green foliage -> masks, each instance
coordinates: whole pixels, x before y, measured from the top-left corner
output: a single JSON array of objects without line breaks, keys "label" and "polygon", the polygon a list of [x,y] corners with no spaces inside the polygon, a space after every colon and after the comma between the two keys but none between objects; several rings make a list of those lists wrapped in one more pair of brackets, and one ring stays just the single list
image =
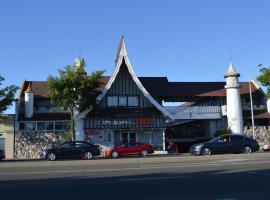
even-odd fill
[{"label": "green foliage", "polygon": [[73,139],[75,139],[74,120],[74,110],[82,111],[91,106],[96,107],[96,98],[101,93],[97,89],[99,86],[101,77],[104,71],[98,71],[92,72],[90,76],[86,73],[85,69],[86,63],[84,59],[75,59],[75,63],[71,66],[66,66],[64,70],[59,70],[59,77],[54,77],[50,75],[47,80],[48,84],[49,91],[47,96],[52,100],[53,104],[58,107],[63,108],[71,113],[71,118],[72,122],[71,127],[73,134]]},{"label": "green foliage", "polygon": [[[10,85],[10,86],[5,87],[1,89],[0,87],[0,113],[4,111],[9,107],[7,106],[10,106],[14,100],[14,98],[16,91],[20,88],[14,85]],[[4,77],[0,76],[0,86],[1,86],[3,81],[5,80]]]},{"label": "green foliage", "polygon": [[220,136],[227,135],[232,133],[230,129],[229,128],[226,128],[222,129],[216,132],[215,135],[216,136]]},{"label": "green foliage", "polygon": [[267,67],[263,67],[260,71],[260,75],[258,77],[257,75],[257,80],[264,86],[267,88],[267,97],[270,98],[270,70],[269,66],[267,69]]},{"label": "green foliage", "polygon": [[67,130],[64,132],[64,137],[66,141],[71,141],[73,137],[73,133],[71,129]]}]

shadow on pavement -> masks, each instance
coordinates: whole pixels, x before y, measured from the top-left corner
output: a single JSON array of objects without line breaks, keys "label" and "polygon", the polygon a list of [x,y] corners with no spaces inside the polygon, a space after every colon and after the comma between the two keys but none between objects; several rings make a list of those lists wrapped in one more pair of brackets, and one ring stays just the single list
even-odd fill
[{"label": "shadow on pavement", "polygon": [[108,177],[91,178],[86,176],[82,176],[61,178],[53,178],[33,180],[22,180],[6,181],[0,180],[0,199],[6,200],[7,199],[39,199],[71,199],[75,200],[82,199],[95,199],[99,200],[104,199],[155,199],[240,199],[269,199],[270,195],[269,185],[270,175],[270,170],[265,170],[238,172],[231,172],[220,170],[215,171],[182,173],[153,173],[141,175],[124,176],[112,174]]}]

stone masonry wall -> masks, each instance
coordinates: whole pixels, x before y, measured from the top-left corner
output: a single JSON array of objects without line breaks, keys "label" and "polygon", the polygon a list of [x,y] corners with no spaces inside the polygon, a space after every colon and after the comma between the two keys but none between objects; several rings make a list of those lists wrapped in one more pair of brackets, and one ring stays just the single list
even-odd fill
[{"label": "stone masonry wall", "polygon": [[43,150],[57,146],[66,141],[68,141],[64,134],[58,134],[47,132],[40,132],[32,131],[22,132],[18,131],[15,135],[15,149],[14,158],[25,159],[33,159],[40,158],[40,154],[41,154]]},{"label": "stone masonry wall", "polygon": [[[255,138],[259,144],[261,149],[264,145],[269,145],[270,143],[270,126],[255,126]],[[252,127],[249,127],[245,126],[244,128],[244,132],[247,136],[252,138]]]}]

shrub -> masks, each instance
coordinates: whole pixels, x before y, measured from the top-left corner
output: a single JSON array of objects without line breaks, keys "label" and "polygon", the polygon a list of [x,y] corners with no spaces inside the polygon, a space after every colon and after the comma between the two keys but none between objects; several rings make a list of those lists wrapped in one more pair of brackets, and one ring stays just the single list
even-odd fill
[{"label": "shrub", "polygon": [[227,135],[232,133],[230,129],[229,128],[226,128],[218,130],[215,134],[215,136],[220,136]]}]

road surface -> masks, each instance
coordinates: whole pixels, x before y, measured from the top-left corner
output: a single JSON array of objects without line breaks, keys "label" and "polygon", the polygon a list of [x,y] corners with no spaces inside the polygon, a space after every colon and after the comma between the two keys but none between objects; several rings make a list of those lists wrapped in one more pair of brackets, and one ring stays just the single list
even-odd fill
[{"label": "road surface", "polygon": [[250,155],[238,154],[207,156],[151,156],[144,158],[136,157],[113,159],[107,159],[97,158],[88,161],[82,160],[65,160],[52,162],[43,160],[23,161],[0,161],[0,200],[21,199],[34,199],[38,200],[43,199],[95,199],[99,200],[104,199],[179,199],[213,199],[218,200],[263,199],[270,199],[270,153],[255,153]]}]

